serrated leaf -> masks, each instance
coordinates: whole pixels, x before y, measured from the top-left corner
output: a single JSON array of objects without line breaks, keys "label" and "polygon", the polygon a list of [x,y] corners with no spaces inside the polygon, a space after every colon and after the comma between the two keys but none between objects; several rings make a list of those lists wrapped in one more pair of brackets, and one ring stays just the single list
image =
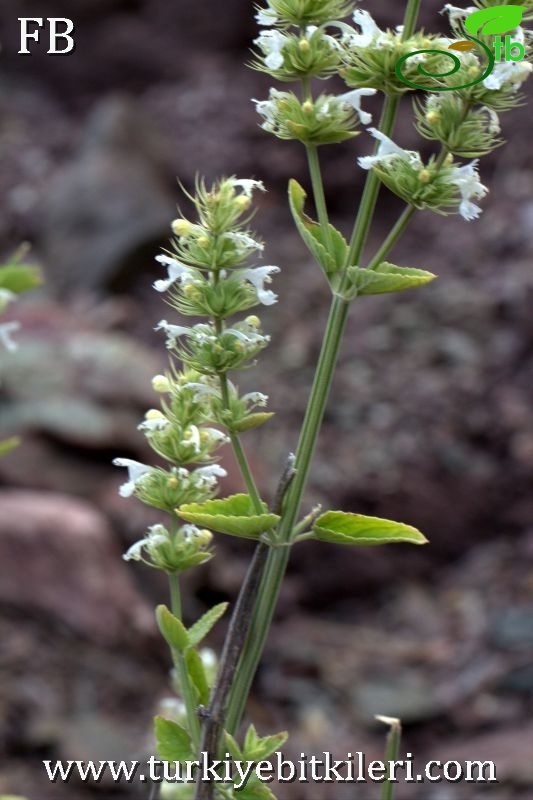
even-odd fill
[{"label": "serrated leaf", "polygon": [[284,731],[265,737],[261,737],[258,735],[254,725],[250,725],[244,739],[243,750],[245,760],[258,761],[264,760],[280,749],[287,740],[288,736],[288,732]]},{"label": "serrated leaf", "polygon": [[13,292],[15,294],[19,294],[37,287],[43,283],[42,273],[39,268],[32,266],[7,265],[0,268],[0,288]]},{"label": "serrated leaf", "polygon": [[435,279],[436,275],[425,270],[407,267],[399,267],[388,262],[383,262],[373,269],[368,269],[352,266],[347,270],[351,281],[351,289],[348,293],[351,298],[358,296],[398,292],[424,285]]},{"label": "serrated leaf", "polygon": [[236,494],[223,499],[212,500],[199,504],[195,503],[182,505],[177,511],[178,515],[186,521],[218,532],[240,537],[256,539],[263,533],[270,531],[280,519],[279,515],[268,512],[266,504],[262,503],[265,514],[256,514],[250,497],[246,494]]},{"label": "serrated leaf", "polygon": [[193,747],[191,739],[187,731],[175,722],[160,716],[156,716],[154,721],[157,750],[161,759],[171,762],[189,760],[193,758]]},{"label": "serrated leaf", "polygon": [[412,526],[386,519],[339,511],[329,511],[319,517],[313,528],[314,538],[323,541],[346,545],[372,546],[393,543],[407,543],[420,545],[427,543],[427,539],[422,533]]},{"label": "serrated leaf", "polygon": [[179,652],[183,652],[190,644],[188,634],[186,629],[182,622],[164,605],[159,605],[156,609],[156,619],[161,633],[169,646]]},{"label": "serrated leaf", "polygon": [[255,428],[267,422],[270,418],[274,416],[274,412],[257,412],[249,414],[238,423],[232,426],[232,430],[238,433],[241,433]]},{"label": "serrated leaf", "polygon": [[525,7],[520,5],[503,5],[495,7],[484,8],[469,15],[464,22],[465,29],[475,37],[479,32],[483,35],[492,35],[508,33],[512,31],[521,24]]},{"label": "serrated leaf", "polygon": [[226,601],[215,606],[209,610],[193,625],[189,628],[187,632],[189,644],[194,647],[198,645],[205,637],[216,623],[224,614],[228,606]]},{"label": "serrated leaf", "polygon": [[20,443],[20,437],[11,437],[11,438],[4,440],[0,442],[0,457],[4,456],[8,454],[17,447]]},{"label": "serrated leaf", "polygon": [[243,761],[244,759],[243,753],[234,737],[226,731],[224,731],[224,737],[225,747],[231,756],[234,761]]},{"label": "serrated leaf", "polygon": [[210,688],[203,663],[201,657],[197,651],[193,649],[188,649],[185,655],[185,660],[188,674],[194,685],[198,694],[198,702],[206,707],[209,702],[210,692]]},{"label": "serrated leaf", "polygon": [[326,237],[321,225],[306,215],[303,209],[307,195],[303,188],[292,178],[289,184],[289,203],[294,221],[302,239],[319,264],[323,269],[328,278],[344,267],[348,249],[346,241],[340,232],[332,225],[328,223],[328,233]]}]

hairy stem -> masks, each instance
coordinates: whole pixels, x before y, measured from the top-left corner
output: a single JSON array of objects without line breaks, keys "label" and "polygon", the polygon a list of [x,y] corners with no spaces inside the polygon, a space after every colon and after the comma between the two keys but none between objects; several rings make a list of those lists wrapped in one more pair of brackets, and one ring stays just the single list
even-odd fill
[{"label": "hairy stem", "polygon": [[[197,713],[197,703],[194,688],[191,683],[183,654],[172,648],[172,657],[178,677],[181,692],[186,710],[190,735],[196,747],[200,741],[200,725]],[[181,601],[179,583],[179,579],[177,574],[168,574],[171,603],[171,610],[174,615],[181,620]]]}]

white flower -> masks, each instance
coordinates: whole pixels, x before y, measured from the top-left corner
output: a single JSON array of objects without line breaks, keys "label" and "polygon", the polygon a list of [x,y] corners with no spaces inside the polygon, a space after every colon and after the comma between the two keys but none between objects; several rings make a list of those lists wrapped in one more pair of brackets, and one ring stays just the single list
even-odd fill
[{"label": "white flower", "polygon": [[8,352],[13,352],[17,349],[18,345],[11,337],[12,333],[20,328],[20,322],[16,321],[11,321],[0,324],[0,341]]},{"label": "white flower", "polygon": [[230,441],[229,437],[221,431],[215,428],[209,427],[202,427],[202,433],[207,433],[209,437],[210,445],[209,450],[222,444],[226,444]]},{"label": "white flower", "polygon": [[266,9],[262,9],[257,12],[255,16],[256,21],[259,25],[266,26],[275,25],[277,22],[277,17],[276,12],[272,9],[268,8]]},{"label": "white flower", "polygon": [[277,70],[283,66],[284,60],[282,50],[289,38],[276,29],[261,31],[259,36],[254,41],[261,49],[265,55],[265,64],[268,69]]},{"label": "white flower", "polygon": [[128,497],[132,496],[138,483],[143,477],[151,472],[151,467],[136,461],[126,458],[115,458],[112,463],[116,466],[128,468],[128,481],[119,487],[119,494],[123,497]]},{"label": "white flower", "polygon": [[184,434],[182,444],[187,445],[193,444],[194,452],[199,453],[201,448],[200,443],[200,434],[199,430],[197,426],[191,424],[187,429]]},{"label": "white flower", "polygon": [[518,90],[521,85],[529,76],[533,69],[533,65],[529,62],[524,60],[519,62],[505,61],[497,62],[494,68],[488,77],[484,79],[483,84],[488,90],[499,90],[507,84],[514,91]]},{"label": "white flower", "polygon": [[198,469],[194,470],[194,474],[206,479],[215,479],[218,477],[224,477],[228,474],[225,469],[216,464],[215,464],[197,468]]},{"label": "white flower", "polygon": [[461,22],[465,17],[478,10],[476,7],[472,6],[465,8],[461,8],[448,3],[447,3],[439,13],[443,15],[447,13],[451,25],[455,25],[458,21]]},{"label": "white flower", "polygon": [[270,290],[264,288],[264,284],[271,282],[270,274],[280,272],[278,266],[264,266],[240,270],[235,271],[242,279],[252,284],[256,290],[258,299],[263,305],[273,305],[277,300],[277,295]]},{"label": "white flower", "polygon": [[200,657],[203,665],[206,670],[211,670],[217,667],[217,658],[215,652],[210,648],[202,648],[199,652]]},{"label": "white flower", "polygon": [[165,417],[163,413],[156,409],[152,409],[146,413],[144,421],[138,425],[138,430],[145,431],[158,431],[163,430],[171,425],[170,421]]},{"label": "white flower", "polygon": [[358,164],[363,169],[371,169],[374,165],[385,162],[386,163],[398,159],[405,161],[416,167],[422,167],[422,161],[419,153],[401,148],[397,145],[387,136],[375,128],[370,128],[369,131],[373,137],[380,142],[376,155],[362,157],[358,158]]},{"label": "white flower", "polygon": [[166,291],[174,282],[181,281],[183,284],[192,282],[195,277],[194,271],[173,258],[165,255],[158,255],[155,260],[167,267],[168,280],[158,280],[154,282],[153,287],[156,291],[161,292]]},{"label": "white flower", "polygon": [[228,179],[231,185],[235,188],[241,188],[243,193],[247,197],[251,197],[254,190],[257,189],[261,191],[266,191],[264,185],[262,181],[250,179]]},{"label": "white flower", "polygon": [[489,190],[479,180],[479,175],[476,169],[478,158],[468,164],[455,168],[452,175],[451,180],[458,188],[462,198],[459,207],[459,213],[466,221],[470,221],[479,217],[482,209],[471,200],[483,198]]},{"label": "white flower", "polygon": [[252,406],[260,406],[265,407],[268,401],[268,396],[260,392],[251,392],[242,396],[242,401]]},{"label": "white flower", "polygon": [[353,107],[358,114],[360,120],[363,125],[368,125],[372,120],[372,116],[370,113],[366,112],[361,109],[361,103],[362,97],[375,95],[378,90],[371,88],[360,88],[345,93],[337,97],[337,100]]},{"label": "white flower", "polygon": [[157,325],[154,330],[164,330],[167,336],[167,347],[173,347],[180,336],[192,333],[192,328],[184,326],[172,325],[165,320],[161,320]]},{"label": "white flower", "polygon": [[228,239],[241,246],[243,252],[256,250],[261,252],[265,249],[263,243],[256,240],[246,233],[237,231],[238,232],[228,232],[224,234],[224,238]]},{"label": "white flower", "polygon": [[143,538],[130,546],[127,551],[123,554],[122,558],[126,561],[134,560],[135,561],[142,561],[142,552],[145,545],[145,539]]},{"label": "white flower", "polygon": [[379,46],[388,40],[387,34],[379,28],[368,11],[357,9],[353,13],[353,19],[355,23],[361,30],[361,34],[351,34],[349,37],[349,44],[354,47],[363,48],[368,47],[370,44]]}]

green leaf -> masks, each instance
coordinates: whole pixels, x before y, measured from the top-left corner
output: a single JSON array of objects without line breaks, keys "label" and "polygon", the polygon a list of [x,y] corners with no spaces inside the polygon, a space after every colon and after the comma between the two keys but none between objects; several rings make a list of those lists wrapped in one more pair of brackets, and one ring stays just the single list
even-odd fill
[{"label": "green leaf", "polygon": [[348,250],[348,246],[342,234],[329,223],[327,236],[320,224],[306,215],[303,210],[307,192],[292,178],[289,183],[289,203],[294,221],[302,239],[326,274],[328,278],[344,267]]},{"label": "green leaf", "polygon": [[189,760],[193,758],[193,747],[191,739],[187,731],[175,722],[160,716],[156,716],[154,721],[157,750],[161,759],[171,762]]},{"label": "green leaf", "polygon": [[362,295],[368,295],[398,292],[424,285],[434,280],[436,276],[430,272],[415,268],[399,267],[387,262],[383,262],[373,269],[368,269],[353,266],[348,269],[348,274],[351,280],[351,290],[347,293],[350,298]]},{"label": "green leaf", "polygon": [[19,446],[20,442],[20,437],[9,437],[11,438],[1,441],[0,442],[0,458],[8,454],[17,447]]},{"label": "green leaf", "polygon": [[188,634],[186,629],[182,622],[164,605],[159,605],[156,609],[156,619],[161,633],[169,646],[179,652],[183,652],[190,644]]},{"label": "green leaf", "polygon": [[242,419],[236,424],[232,425],[232,430],[238,433],[244,432],[260,426],[268,421],[272,417],[274,416],[274,412],[256,412],[248,415]]},{"label": "green leaf", "polygon": [[188,629],[187,634],[190,646],[197,646],[205,637],[216,623],[224,614],[228,606],[226,601],[215,606],[209,610],[193,625]]},{"label": "green leaf", "polygon": [[177,511],[178,515],[186,521],[218,532],[245,538],[257,539],[261,534],[270,531],[280,519],[279,515],[268,512],[266,504],[262,503],[265,514],[256,514],[250,497],[246,494],[236,494],[226,498],[208,501],[200,504],[195,503],[182,505]]},{"label": "green leaf", "polygon": [[412,526],[385,519],[340,511],[329,511],[319,517],[314,525],[313,532],[314,538],[323,541],[347,545],[372,546],[393,543],[408,543],[420,545],[428,542],[422,533]]},{"label": "green leaf", "polygon": [[206,707],[209,703],[210,691],[210,687],[207,679],[206,672],[201,657],[197,651],[193,649],[189,649],[186,653],[185,660],[188,674],[194,685],[198,694],[198,702]]},{"label": "green leaf", "polygon": [[492,35],[508,33],[512,31],[521,24],[525,7],[520,5],[502,5],[496,7],[484,8],[469,15],[466,19],[464,25],[466,30],[475,37],[480,31],[482,35]]},{"label": "green leaf", "polygon": [[244,759],[243,753],[234,737],[226,731],[224,731],[224,739],[225,747],[231,756],[234,761],[243,761]]},{"label": "green leaf", "polygon": [[244,739],[243,750],[245,760],[259,761],[267,759],[272,754],[280,749],[287,740],[289,732],[283,731],[273,735],[262,737],[258,735],[254,725],[252,723],[249,727]]},{"label": "green leaf", "polygon": [[276,800],[275,796],[267,785],[261,782],[253,775],[252,775],[244,788],[235,791],[235,793],[239,800]]},{"label": "green leaf", "polygon": [[0,289],[4,289],[12,292],[15,294],[19,294],[37,287],[43,283],[42,273],[39,268],[32,266],[25,266],[7,265],[0,268]]}]

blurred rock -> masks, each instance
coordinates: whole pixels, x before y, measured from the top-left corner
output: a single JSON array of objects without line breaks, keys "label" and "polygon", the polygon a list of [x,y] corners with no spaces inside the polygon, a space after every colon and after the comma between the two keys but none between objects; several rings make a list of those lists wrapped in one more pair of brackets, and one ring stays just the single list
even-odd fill
[{"label": "blurred rock", "polygon": [[113,540],[113,534],[106,521],[97,510],[85,503],[62,495],[20,491],[5,491],[0,494],[0,561],[3,566],[3,577],[0,586],[0,601],[27,615],[42,615],[53,625],[68,629],[81,637],[106,646],[124,644],[136,637],[138,645],[154,632],[153,614],[135,589],[128,570]]},{"label": "blurred rock", "polygon": [[170,173],[165,171],[165,153],[158,134],[132,100],[116,96],[105,100],[97,105],[87,121],[85,134],[77,152],[57,173],[48,187],[43,223],[43,250],[47,266],[46,273],[49,283],[60,294],[83,290],[102,290],[134,276],[136,272],[150,266],[158,245],[170,237],[169,222],[176,213]]}]

